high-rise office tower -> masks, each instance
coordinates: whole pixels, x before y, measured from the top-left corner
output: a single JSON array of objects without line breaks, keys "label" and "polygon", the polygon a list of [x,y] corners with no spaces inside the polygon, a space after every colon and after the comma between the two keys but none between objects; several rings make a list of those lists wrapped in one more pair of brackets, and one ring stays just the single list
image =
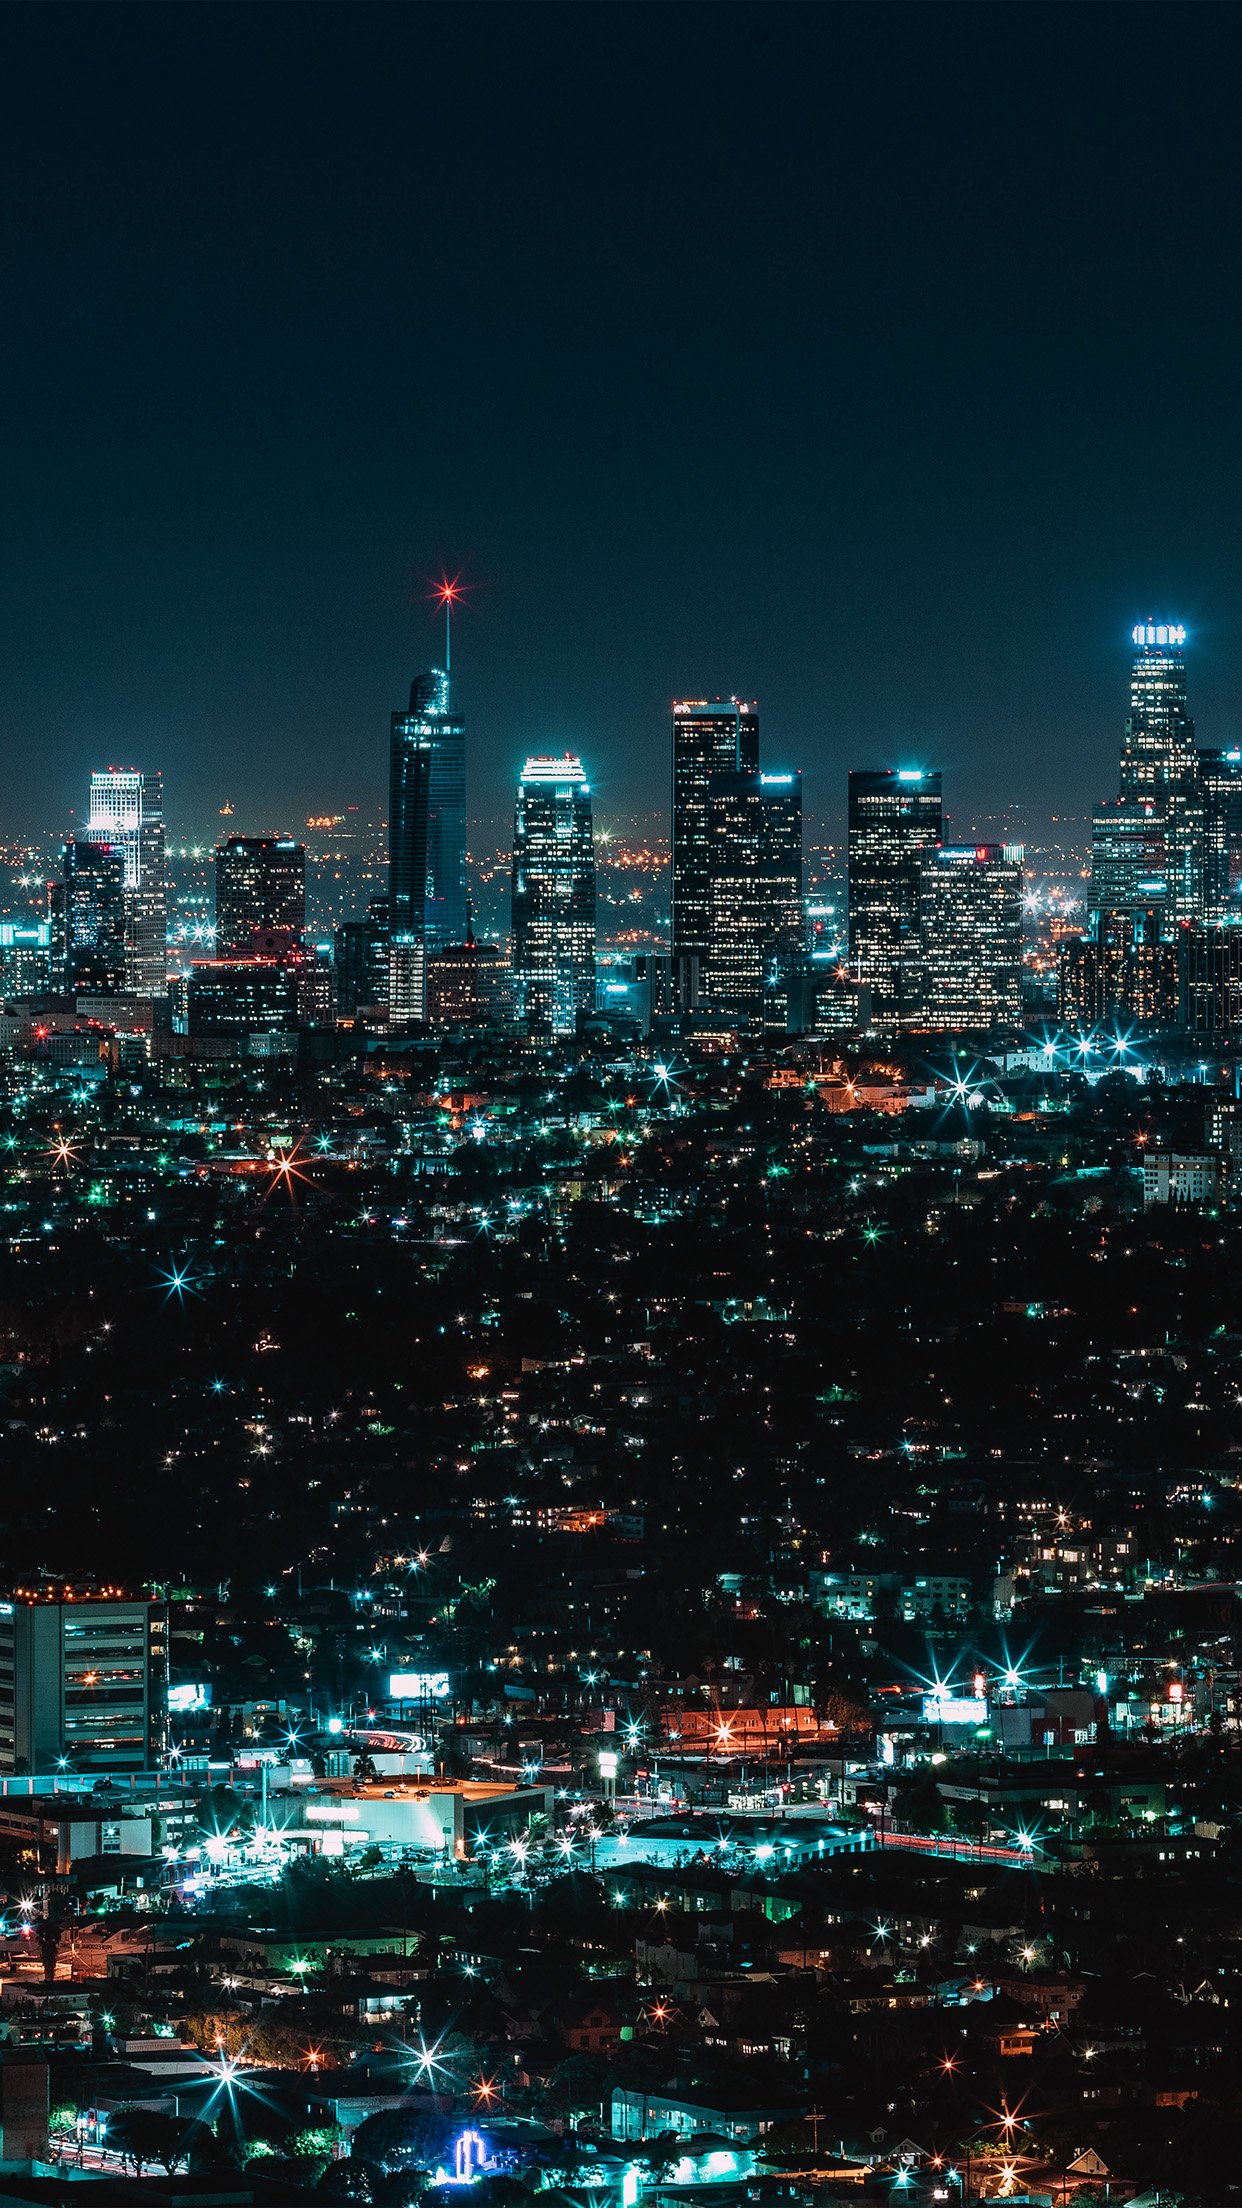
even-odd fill
[{"label": "high-rise office tower", "polygon": [[939,771],[891,770],[854,770],[849,777],[848,822],[848,933],[850,970],[855,979],[872,989],[876,1016],[882,1020],[901,1016],[907,1008],[906,968],[919,954],[920,861],[926,852],[940,844],[942,836],[942,791]]},{"label": "high-rise office tower", "polygon": [[758,707],[735,700],[679,700],[672,708],[672,958],[707,958],[710,941],[708,787],[713,776],[724,773],[752,773],[758,770]]},{"label": "high-rise office tower", "polygon": [[1204,866],[1204,919],[1209,925],[1242,920],[1242,748],[1201,748],[1199,752],[1199,774],[1206,810]]},{"label": "high-rise office tower", "polygon": [[142,1599],[55,1601],[16,1596],[0,1605],[0,1775],[22,1770],[36,1776],[55,1771],[62,1758],[81,1773],[151,1769],[157,1764],[165,1746],[167,1719],[167,1616],[164,1604]]},{"label": "high-rise office tower", "polygon": [[1091,913],[1085,934],[1064,936],[1060,946],[1058,1012],[1065,1025],[1087,1030],[1118,1016],[1129,1026],[1167,1026],[1175,1020],[1178,1000],[1178,951],[1165,936],[1159,910],[1104,910]]},{"label": "high-rise office tower", "polygon": [[267,930],[303,935],[306,917],[305,846],[290,838],[230,836],[215,851],[216,952],[221,956],[241,955],[250,950],[254,934]]},{"label": "high-rise office tower", "polygon": [[1181,922],[1197,922],[1204,912],[1204,866],[1208,803],[1200,777],[1193,722],[1187,711],[1184,626],[1151,621],[1134,626],[1130,700],[1121,753],[1119,801],[1107,801],[1094,809],[1090,910],[1159,913],[1166,933]]},{"label": "high-rise office tower", "polygon": [[391,1022],[421,1021],[424,1017],[433,755],[432,737],[420,715],[393,716],[390,759],[388,1004]]},{"label": "high-rise office tower", "polygon": [[519,1022],[530,1035],[551,1040],[573,1035],[579,1014],[594,1006],[596,894],[590,790],[580,760],[567,754],[563,758],[533,757],[526,760],[517,792],[512,863],[512,967]]},{"label": "high-rise office tower", "polygon": [[[426,803],[425,827],[407,812],[399,829],[395,803],[390,811],[390,852],[394,870],[397,864],[396,835],[412,836],[422,853],[424,916],[423,940],[426,952],[465,941],[467,915],[465,730],[463,719],[453,711],[450,678],[444,670],[433,669],[413,679],[408,710],[391,716],[391,789],[403,789],[408,775],[416,788],[422,776],[421,753],[429,750],[426,795],[414,799],[414,811]],[[403,925],[413,924],[413,890],[408,914],[403,911]]]},{"label": "high-rise office tower", "polygon": [[118,848],[124,857],[127,934],[124,989],[135,996],[154,997],[165,993],[168,981],[165,857],[161,775],[131,770],[108,770],[92,774],[86,840]]},{"label": "high-rise office tower", "polygon": [[388,1004],[390,923],[388,898],[370,900],[365,920],[346,922],[335,931],[334,952],[336,1010],[338,1018],[355,1018],[362,1010]]},{"label": "high-rise office tower", "polygon": [[802,814],[800,773],[731,772],[712,776],[707,795],[708,881],[708,947],[704,971],[704,994],[712,1006],[752,1020],[764,1018],[785,1028],[789,985],[806,960],[802,889]]},{"label": "high-rise office tower", "polygon": [[[44,993],[52,986],[53,948],[53,929],[50,920],[24,922],[0,921],[0,994],[7,998],[22,998]],[[60,988],[63,976],[63,956],[54,986]]]},{"label": "high-rise office tower", "polygon": [[1023,846],[986,844],[959,847],[943,846],[924,850],[919,861],[920,953],[920,1002],[908,1012],[908,1025],[944,1030],[975,1030],[1020,1024],[1021,1016]]},{"label": "high-rise office tower", "polygon": [[63,847],[64,893],[64,987],[70,994],[115,995],[127,989],[130,900],[127,893],[125,855],[121,849],[97,841],[73,841]]}]

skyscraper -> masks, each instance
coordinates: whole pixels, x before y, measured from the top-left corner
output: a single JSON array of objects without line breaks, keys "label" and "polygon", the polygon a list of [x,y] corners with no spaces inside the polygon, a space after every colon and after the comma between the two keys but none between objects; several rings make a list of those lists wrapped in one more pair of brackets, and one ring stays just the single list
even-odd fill
[{"label": "skyscraper", "polygon": [[579,1013],[594,1006],[596,899],[591,798],[581,761],[567,753],[563,758],[531,757],[525,763],[517,792],[512,863],[512,965],[519,1023],[532,1035],[549,1040],[573,1035]]},{"label": "skyscraper", "polygon": [[304,934],[306,913],[305,847],[292,839],[269,836],[253,837],[230,836],[215,851],[216,952],[221,956],[241,955],[250,950],[254,935],[263,930]]},{"label": "skyscraper", "polygon": [[143,998],[163,995],[168,983],[166,890],[162,775],[112,769],[92,774],[86,840],[118,849],[123,853],[126,919],[125,991]]},{"label": "skyscraper", "polygon": [[708,787],[713,776],[724,773],[755,773],[758,769],[758,718],[756,705],[719,699],[678,701],[673,705],[672,726],[673,777],[672,800],[672,953],[675,960],[686,955],[706,960],[710,942]]},{"label": "skyscraper", "polygon": [[850,970],[854,977],[872,990],[879,1019],[898,1017],[905,1008],[904,970],[919,953],[920,862],[925,852],[939,844],[942,836],[942,796],[940,772],[891,770],[854,770],[849,777],[848,844],[848,926]]},{"label": "skyscraper", "polygon": [[121,848],[95,841],[72,841],[63,847],[64,891],[64,988],[71,994],[116,995],[127,989],[127,955],[129,904],[125,880],[125,854]]},{"label": "skyscraper", "polygon": [[1200,748],[1198,769],[1206,807],[1204,868],[1204,919],[1209,925],[1242,920],[1242,748]]},{"label": "skyscraper", "polygon": [[708,948],[704,973],[704,994],[712,1007],[755,1020],[765,1017],[785,1028],[789,984],[806,959],[802,893],[802,814],[800,773],[770,774],[734,772],[714,775],[708,784]]},{"label": "skyscraper", "polygon": [[425,1011],[425,996],[433,744],[424,718],[417,715],[393,715],[390,759],[388,1004],[391,1021],[422,1021]]},{"label": "skyscraper", "polygon": [[1183,626],[1151,621],[1134,626],[1129,710],[1125,725],[1120,764],[1120,801],[1106,801],[1093,812],[1091,911],[1159,912],[1166,932],[1181,922],[1199,921],[1204,912],[1204,862],[1208,806],[1194,741],[1194,723],[1188,715]]},{"label": "skyscraper", "polygon": [[908,1014],[908,1024],[942,1030],[974,1030],[1021,1023],[1022,911],[1022,845],[983,845],[926,848],[920,858],[920,1002]]},{"label": "skyscraper", "polygon": [[[465,732],[463,719],[452,710],[450,677],[444,670],[433,669],[413,679],[408,711],[391,715],[391,790],[404,790],[407,773],[418,786],[423,770],[417,759],[425,748],[429,753],[426,795],[413,801],[413,815],[426,803],[425,827],[405,809],[399,826],[396,802],[390,811],[390,858],[395,877],[398,870],[397,837],[414,838],[424,879],[423,943],[427,952],[464,941],[467,921]],[[413,883],[402,911],[402,927],[415,925]]]}]

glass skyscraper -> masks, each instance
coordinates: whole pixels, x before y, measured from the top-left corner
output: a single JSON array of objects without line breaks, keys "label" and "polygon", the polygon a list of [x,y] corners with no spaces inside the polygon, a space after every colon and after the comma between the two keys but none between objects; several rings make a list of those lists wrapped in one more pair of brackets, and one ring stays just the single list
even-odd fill
[{"label": "glass skyscraper", "polygon": [[1242,921],[1242,749],[1204,748],[1199,751],[1199,771],[1206,807],[1204,866],[1204,919],[1210,924]]},{"label": "glass skyscraper", "polygon": [[758,717],[756,705],[719,699],[677,701],[672,714],[672,952],[674,959],[688,954],[707,961],[711,938],[708,809],[708,790],[712,777],[724,773],[753,773],[758,771]]},{"label": "glass skyscraper", "polygon": [[1021,1024],[1023,846],[989,844],[926,849],[920,857],[920,1004],[910,1012],[908,1024],[942,1030],[977,1030]]},{"label": "glass skyscraper", "polygon": [[802,809],[800,773],[732,772],[712,776],[707,794],[709,946],[703,974],[703,993],[713,1008],[749,1019],[763,1019],[786,1026],[788,985],[806,961],[802,888]]},{"label": "glass skyscraper", "polygon": [[1179,625],[1151,621],[1134,627],[1129,706],[1120,760],[1120,799],[1099,805],[1093,815],[1091,912],[1160,912],[1166,931],[1181,922],[1199,922],[1204,912],[1204,865],[1208,808],[1187,700],[1186,672],[1182,649],[1186,631]]},{"label": "glass skyscraper", "polygon": [[900,1016],[906,1003],[905,970],[919,954],[920,862],[925,852],[939,845],[942,837],[942,793],[940,772],[889,769],[852,771],[849,777],[848,822],[848,922],[850,971],[854,978],[872,988],[877,1012],[882,1019]]},{"label": "glass skyscraper", "polygon": [[250,951],[255,933],[273,931],[303,935],[306,917],[305,846],[289,838],[230,836],[215,850],[216,953],[220,956],[239,955]]},{"label": "glass skyscraper", "polygon": [[123,988],[140,997],[160,996],[168,987],[166,891],[162,776],[133,770],[108,770],[92,773],[86,841],[119,849],[123,856],[126,909],[126,955]]},{"label": "glass skyscraper", "polygon": [[[408,711],[391,716],[391,756],[390,863],[393,895],[400,907],[400,928],[418,930],[416,874],[423,875],[422,941],[426,952],[465,941],[467,920],[465,727],[463,719],[453,711],[449,675],[433,668],[412,681]],[[427,752],[425,792],[423,752]]]},{"label": "glass skyscraper", "polygon": [[64,845],[64,987],[70,994],[117,995],[128,989],[128,908],[125,853],[122,848],[97,841],[77,840]]},{"label": "glass skyscraper", "polygon": [[563,758],[531,757],[525,763],[517,792],[512,861],[512,967],[519,1022],[531,1036],[549,1040],[573,1036],[579,1013],[594,1009],[596,898],[591,796],[581,761],[567,753]]}]

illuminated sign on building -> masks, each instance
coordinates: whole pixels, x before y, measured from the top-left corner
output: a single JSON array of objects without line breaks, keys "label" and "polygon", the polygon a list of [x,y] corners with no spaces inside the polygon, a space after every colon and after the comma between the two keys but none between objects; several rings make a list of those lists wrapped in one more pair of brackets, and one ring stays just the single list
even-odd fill
[{"label": "illuminated sign on building", "polygon": [[1186,637],[1185,625],[1139,623],[1132,629],[1132,641],[1138,646],[1151,645],[1179,647],[1184,644]]},{"label": "illuminated sign on building", "polygon": [[168,1690],[168,1707],[170,1712],[185,1713],[205,1710],[211,1705],[212,1691],[210,1684],[195,1683],[170,1686]]},{"label": "illuminated sign on building", "polygon": [[389,1691],[391,1698],[401,1700],[418,1700],[443,1697],[451,1693],[447,1671],[432,1673],[390,1674]]},{"label": "illuminated sign on building", "polygon": [[982,1697],[959,1697],[930,1694],[923,1698],[923,1714],[925,1722],[964,1725],[984,1725],[987,1717],[987,1703]]}]

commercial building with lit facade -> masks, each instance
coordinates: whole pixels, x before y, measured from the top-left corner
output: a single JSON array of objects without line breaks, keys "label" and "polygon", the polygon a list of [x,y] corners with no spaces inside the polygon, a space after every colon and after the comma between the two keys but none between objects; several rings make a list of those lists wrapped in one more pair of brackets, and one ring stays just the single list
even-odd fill
[{"label": "commercial building with lit facade", "polygon": [[1129,706],[1120,757],[1119,799],[1103,802],[1093,813],[1091,911],[1158,910],[1167,929],[1203,918],[1209,805],[1187,703],[1184,626],[1150,621],[1134,627]]},{"label": "commercial building with lit facade", "polygon": [[1174,1025],[1179,1012],[1179,950],[1165,937],[1158,911],[1122,909],[1091,912],[1084,935],[1063,939],[1059,963],[1059,1016],[1066,1025],[1084,1030],[1119,1016],[1128,1026],[1161,1028]]},{"label": "commercial building with lit facade", "polygon": [[0,1603],[0,1776],[49,1774],[64,1766],[78,1773],[145,1770],[155,1767],[166,1745],[167,1621],[164,1604],[143,1600],[110,1599],[54,1600],[19,1593]]},{"label": "commercial building with lit facade", "polygon": [[234,1038],[253,1033],[295,1030],[299,1024],[298,984],[292,961],[285,957],[248,957],[192,962],[185,986],[186,1032],[193,1038]]},{"label": "commercial building with lit facade", "polygon": [[412,681],[408,710],[392,713],[390,727],[390,883],[397,928],[420,934],[427,954],[464,941],[467,929],[465,720],[453,709],[451,680],[446,671],[432,668]]},{"label": "commercial building with lit facade", "polygon": [[1217,926],[1180,929],[1176,949],[1172,953],[1179,966],[1180,1025],[1191,1036],[1221,1040],[1242,1035],[1242,926]]},{"label": "commercial building with lit facade", "polygon": [[[0,920],[0,994],[7,998],[18,998],[46,992],[52,984],[52,926],[49,920],[27,923]],[[62,977],[57,973],[56,979],[58,986]]]},{"label": "commercial building with lit facade", "polygon": [[300,1823],[287,1829],[310,1834],[315,1852],[346,1857],[355,1848],[377,1846],[396,1855],[425,1851],[467,1861],[522,1836],[532,1818],[551,1817],[555,1804],[554,1788],[462,1780],[413,1782],[391,1779],[379,1783],[320,1779],[298,1801]]},{"label": "commercial building with lit facade", "polygon": [[854,770],[849,777],[848,824],[848,942],[850,971],[856,980],[871,987],[875,1016],[892,1021],[911,1009],[909,967],[919,954],[920,862],[925,852],[939,845],[942,835],[942,792],[939,772],[908,770]]},{"label": "commercial building with lit facade", "polygon": [[123,856],[126,915],[126,956],[123,986],[130,994],[148,997],[161,995],[168,986],[167,924],[164,821],[161,774],[111,769],[92,773],[86,840],[119,849]]},{"label": "commercial building with lit facade", "polygon": [[706,959],[711,939],[711,904],[708,807],[708,789],[715,775],[758,772],[759,731],[757,706],[734,699],[685,700],[674,703],[672,719],[672,950],[674,958]]},{"label": "commercial building with lit facade", "polygon": [[76,840],[63,846],[64,988],[70,993],[114,995],[124,990],[127,967],[127,913],[124,854],[120,848],[94,841]]},{"label": "commercial building with lit facade", "polygon": [[1203,916],[1207,925],[1242,920],[1242,747],[1199,749],[1199,775],[1206,802],[1206,823],[1203,880]]},{"label": "commercial building with lit facade", "polygon": [[215,851],[216,952],[223,957],[249,953],[256,932],[275,930],[302,936],[306,921],[306,847],[290,838],[267,836],[249,837],[229,836]]},{"label": "commercial building with lit facade", "polygon": [[512,1009],[511,969],[499,945],[477,942],[471,928],[464,943],[446,946],[427,955],[427,1024],[436,1027],[502,1025],[509,1019]]},{"label": "commercial building with lit facade", "polygon": [[917,1007],[910,1010],[909,1025],[943,1030],[975,1030],[1018,1025],[1021,1018],[1022,932],[1022,845],[944,846],[922,854],[920,865],[920,947]]},{"label": "commercial building with lit facade", "polygon": [[596,890],[590,789],[580,760],[568,754],[561,758],[531,757],[526,761],[517,790],[512,860],[512,923],[511,956],[518,1021],[529,1035],[550,1040],[573,1035],[579,1016],[595,1007]]},{"label": "commercial building with lit facade", "polygon": [[708,944],[700,989],[710,1007],[747,1020],[760,1020],[767,1014],[785,1028],[789,985],[805,964],[805,930],[802,887],[802,823],[801,774],[736,772],[714,775],[708,787]]}]

